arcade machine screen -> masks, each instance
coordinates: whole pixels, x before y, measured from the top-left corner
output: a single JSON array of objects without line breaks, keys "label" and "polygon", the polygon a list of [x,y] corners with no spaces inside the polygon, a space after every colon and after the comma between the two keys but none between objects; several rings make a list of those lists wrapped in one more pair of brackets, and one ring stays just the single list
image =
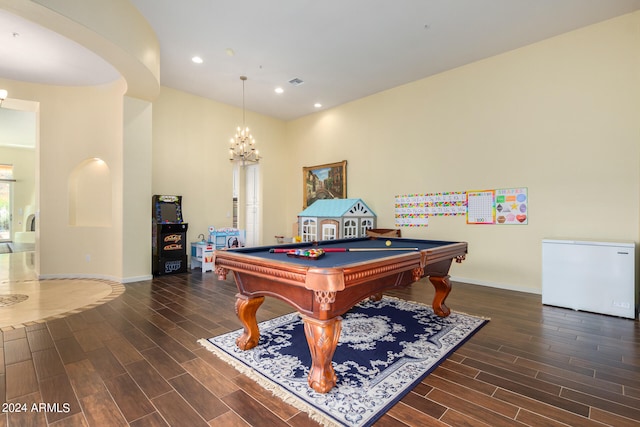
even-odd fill
[{"label": "arcade machine screen", "polygon": [[182,196],[160,195],[154,195],[152,201],[153,214],[152,265],[154,276],[168,274],[187,273],[187,257],[186,253],[187,239],[186,233],[189,225],[183,222],[182,211]]},{"label": "arcade machine screen", "polygon": [[155,223],[183,223],[182,212],[182,196],[154,195],[153,198],[154,220]]},{"label": "arcade machine screen", "polygon": [[178,220],[177,208],[175,204],[171,203],[160,203],[160,207],[162,222],[171,223],[177,223],[182,222]]}]

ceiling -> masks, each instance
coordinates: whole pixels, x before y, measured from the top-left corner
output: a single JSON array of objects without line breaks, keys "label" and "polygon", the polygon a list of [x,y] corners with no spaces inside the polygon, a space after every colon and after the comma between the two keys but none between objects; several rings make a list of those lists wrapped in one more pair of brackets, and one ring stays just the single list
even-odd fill
[{"label": "ceiling", "polygon": [[[315,112],[314,103],[319,102],[326,109],[588,25],[640,9],[640,0],[310,0],[188,0],[131,0],[155,30],[161,46],[161,85],[173,88],[236,106],[242,106],[242,75],[247,76],[245,97],[246,109],[284,120],[290,120]],[[0,9],[0,77],[41,83],[82,85],[101,83],[115,79],[118,73],[102,60],[78,44]],[[204,60],[201,65],[190,60],[196,54]],[[288,82],[298,78],[304,82],[295,86]],[[284,93],[276,94],[275,87],[281,87]]]}]

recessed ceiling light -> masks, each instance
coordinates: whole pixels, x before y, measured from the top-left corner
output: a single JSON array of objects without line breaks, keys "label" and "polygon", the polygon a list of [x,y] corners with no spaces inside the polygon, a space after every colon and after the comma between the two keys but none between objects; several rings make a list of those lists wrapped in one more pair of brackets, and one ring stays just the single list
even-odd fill
[{"label": "recessed ceiling light", "polygon": [[322,106],[322,104],[320,103],[315,103],[314,106],[316,108],[321,108]]},{"label": "recessed ceiling light", "polygon": [[277,87],[276,86],[275,91],[277,94],[282,94],[284,91],[282,87]]},{"label": "recessed ceiling light", "polygon": [[231,48],[226,48],[225,51],[228,56],[234,56],[235,54],[234,50]]},{"label": "recessed ceiling light", "polygon": [[203,59],[202,58],[198,56],[194,56],[193,58],[192,56],[192,62],[196,63],[197,64],[201,64],[203,63]]}]

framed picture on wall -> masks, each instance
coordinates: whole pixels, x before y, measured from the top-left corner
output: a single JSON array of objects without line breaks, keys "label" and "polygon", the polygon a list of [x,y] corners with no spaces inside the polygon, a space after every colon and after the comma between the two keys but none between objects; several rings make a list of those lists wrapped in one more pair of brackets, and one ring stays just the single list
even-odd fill
[{"label": "framed picture on wall", "polygon": [[347,160],[339,162],[308,167],[303,167],[303,209],[310,205],[315,201],[319,199],[341,199],[346,198],[347,194],[346,189],[346,170]]}]

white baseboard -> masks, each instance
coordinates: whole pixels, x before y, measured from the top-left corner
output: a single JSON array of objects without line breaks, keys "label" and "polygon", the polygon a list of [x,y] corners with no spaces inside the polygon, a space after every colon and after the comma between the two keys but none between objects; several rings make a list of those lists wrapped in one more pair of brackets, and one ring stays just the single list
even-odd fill
[{"label": "white baseboard", "polygon": [[509,290],[541,295],[541,289],[516,286],[509,284],[504,284],[473,279],[460,277],[456,277],[452,276],[449,280],[465,283],[495,288]]},{"label": "white baseboard", "polygon": [[153,279],[153,275],[147,275],[143,276],[136,276],[124,278],[120,282],[124,284],[142,281],[152,280]]}]

